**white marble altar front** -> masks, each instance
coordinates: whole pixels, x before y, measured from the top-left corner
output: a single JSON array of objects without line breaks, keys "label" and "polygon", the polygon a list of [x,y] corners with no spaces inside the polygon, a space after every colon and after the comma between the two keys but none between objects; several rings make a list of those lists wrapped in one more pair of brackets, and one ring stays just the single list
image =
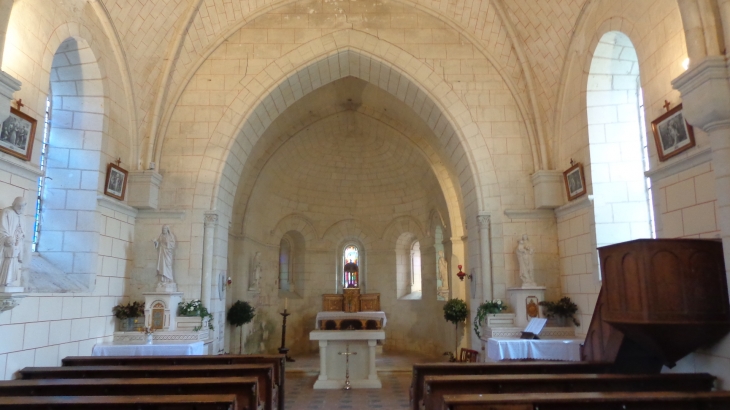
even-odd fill
[{"label": "white marble altar front", "polygon": [[349,380],[352,388],[381,388],[382,384],[377,374],[375,361],[377,340],[385,340],[385,332],[380,330],[331,331],[322,330],[315,330],[310,333],[310,340],[315,340],[319,342],[320,364],[320,374],[314,385],[314,389],[339,389],[344,387],[346,382],[346,356],[341,354],[348,351],[353,354],[349,356]]}]

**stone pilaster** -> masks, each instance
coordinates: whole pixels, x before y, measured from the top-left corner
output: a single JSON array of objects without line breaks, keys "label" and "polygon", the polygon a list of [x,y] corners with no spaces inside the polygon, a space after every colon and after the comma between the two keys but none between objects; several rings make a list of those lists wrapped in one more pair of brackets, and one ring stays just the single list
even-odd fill
[{"label": "stone pilaster", "polygon": [[672,83],[675,89],[679,90],[682,96],[684,117],[691,125],[702,129],[709,134],[717,198],[717,204],[719,211],[718,220],[724,247],[724,254],[726,269],[730,267],[730,77],[727,63],[724,57],[718,56],[705,57],[690,69],[675,79]]},{"label": "stone pilaster", "polygon": [[480,252],[482,291],[482,300],[491,300],[494,298],[493,291],[493,286],[491,258],[491,240],[490,236],[491,220],[491,215],[487,213],[481,213],[477,216],[477,220],[479,227]]}]

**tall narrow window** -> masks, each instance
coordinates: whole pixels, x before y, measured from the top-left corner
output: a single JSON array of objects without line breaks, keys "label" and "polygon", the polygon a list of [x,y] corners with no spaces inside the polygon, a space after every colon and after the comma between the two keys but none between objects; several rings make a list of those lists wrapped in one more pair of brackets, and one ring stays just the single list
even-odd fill
[{"label": "tall narrow window", "polygon": [[359,287],[359,255],[358,248],[353,245],[348,245],[344,251],[343,263],[344,277],[343,287],[348,288],[355,288]]},{"label": "tall narrow window", "polygon": [[279,268],[279,289],[289,291],[290,289],[291,256],[291,246],[288,240],[282,239],[280,243]]},{"label": "tall narrow window", "polygon": [[51,103],[52,99],[50,95],[46,98],[46,109],[44,119],[44,126],[43,139],[41,149],[40,164],[40,168],[42,175],[38,178],[37,195],[35,207],[34,228],[32,244],[32,252],[36,252],[40,237],[40,232],[42,205],[42,199],[45,180],[45,171],[47,164],[47,157],[48,143],[51,126]]},{"label": "tall narrow window", "polygon": [[591,176],[594,196],[594,208],[596,243],[598,247],[635,239],[653,237],[653,223],[650,187],[644,174],[648,167],[644,117],[640,81],[639,63],[635,49],[627,35],[614,31],[604,34],[597,45],[592,59],[588,80],[586,97],[588,116]]}]

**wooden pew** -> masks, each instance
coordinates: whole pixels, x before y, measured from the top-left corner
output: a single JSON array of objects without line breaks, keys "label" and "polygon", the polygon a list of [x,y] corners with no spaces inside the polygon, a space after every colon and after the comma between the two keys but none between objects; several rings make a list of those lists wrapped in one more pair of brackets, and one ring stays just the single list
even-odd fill
[{"label": "wooden pew", "polygon": [[[184,394],[191,395],[235,394],[237,403],[235,410],[259,410],[259,400],[257,394],[259,380],[255,377],[210,377],[208,378],[144,378],[122,379],[118,378],[92,379],[52,379],[0,381],[0,397],[17,396],[115,396],[175,395]],[[263,401],[260,406],[264,406]]]},{"label": "wooden pew", "polygon": [[500,394],[554,392],[610,392],[653,391],[670,391],[695,392],[712,390],[716,377],[702,372],[701,374],[645,374],[641,375],[617,374],[511,375],[489,375],[427,376],[424,380],[425,387],[422,408],[426,410],[441,410],[443,403],[443,397],[447,395],[470,394]]},{"label": "wooden pew", "polygon": [[0,409],[17,410],[61,410],[80,409],[97,410],[101,409],[108,410],[230,410],[236,405],[236,396],[232,394],[224,395],[184,395],[166,396],[162,395],[148,396],[47,396],[25,397],[0,397]]},{"label": "wooden pew", "polygon": [[204,365],[178,365],[166,366],[162,365],[142,366],[84,366],[62,367],[26,367],[19,371],[21,378],[26,380],[47,379],[88,379],[111,378],[190,378],[213,377],[257,377],[259,389],[259,400],[265,402],[265,410],[270,410],[276,408],[279,391],[272,382],[273,367],[271,363],[261,364]]},{"label": "wooden pew", "polygon": [[448,395],[444,396],[443,410],[531,410],[535,409],[544,410],[620,410],[624,409],[637,410],[689,410],[712,409],[730,409],[730,391],[715,391],[713,392],[639,392],[547,393],[493,394]]},{"label": "wooden pew", "polygon": [[411,409],[418,410],[423,397],[423,384],[425,376],[452,375],[478,375],[501,374],[560,374],[583,373],[609,373],[612,364],[603,362],[542,362],[534,361],[532,362],[488,363],[432,363],[414,364],[412,380],[410,389]]},{"label": "wooden pew", "polygon": [[85,366],[108,365],[193,365],[204,364],[213,365],[236,364],[248,364],[271,363],[275,364],[274,382],[278,388],[279,410],[284,410],[285,374],[285,355],[275,354],[277,355],[227,355],[205,356],[154,356],[132,357],[121,356],[117,357],[112,356],[104,357],[80,356],[70,356],[62,359],[62,366]]}]

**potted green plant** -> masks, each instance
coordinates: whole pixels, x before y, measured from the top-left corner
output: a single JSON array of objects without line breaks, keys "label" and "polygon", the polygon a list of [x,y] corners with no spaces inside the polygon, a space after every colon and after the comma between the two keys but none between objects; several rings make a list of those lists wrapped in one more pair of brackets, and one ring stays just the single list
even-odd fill
[{"label": "potted green plant", "polygon": [[454,324],[455,326],[455,354],[449,359],[454,362],[458,352],[458,324],[464,322],[468,316],[468,309],[466,303],[462,300],[458,298],[454,298],[445,303],[443,308],[445,320]]},{"label": "potted green plant", "polygon": [[214,326],[212,322],[213,317],[211,313],[203,306],[201,301],[197,299],[187,302],[181,301],[178,305],[178,325],[187,321],[183,320],[179,317],[195,318],[200,317],[200,323],[196,319],[195,322],[194,331],[198,331],[203,327],[207,325],[208,329],[214,330]]},{"label": "potted green plant", "polygon": [[500,299],[496,299],[498,300],[486,301],[479,305],[474,320],[474,330],[477,336],[481,338],[480,330],[481,323],[483,323],[489,314],[496,314],[500,313],[508,308]]},{"label": "potted green plant", "polygon": [[232,325],[240,328],[239,350],[239,354],[242,354],[243,325],[252,321],[255,315],[255,309],[248,302],[239,300],[234,303],[228,311],[227,316],[227,321]]},{"label": "potted green plant", "polygon": [[119,327],[120,331],[134,331],[144,327],[144,309],[145,305],[144,302],[132,302],[127,304],[120,304],[113,307],[112,310],[113,315],[119,320]]},{"label": "potted green plant", "polygon": [[573,316],[577,313],[578,307],[575,303],[573,303],[569,297],[563,297],[557,302],[542,301],[538,304],[544,307],[547,318],[555,318],[559,326],[565,326],[567,323],[567,319],[571,319],[575,326],[580,326],[579,321]]}]

